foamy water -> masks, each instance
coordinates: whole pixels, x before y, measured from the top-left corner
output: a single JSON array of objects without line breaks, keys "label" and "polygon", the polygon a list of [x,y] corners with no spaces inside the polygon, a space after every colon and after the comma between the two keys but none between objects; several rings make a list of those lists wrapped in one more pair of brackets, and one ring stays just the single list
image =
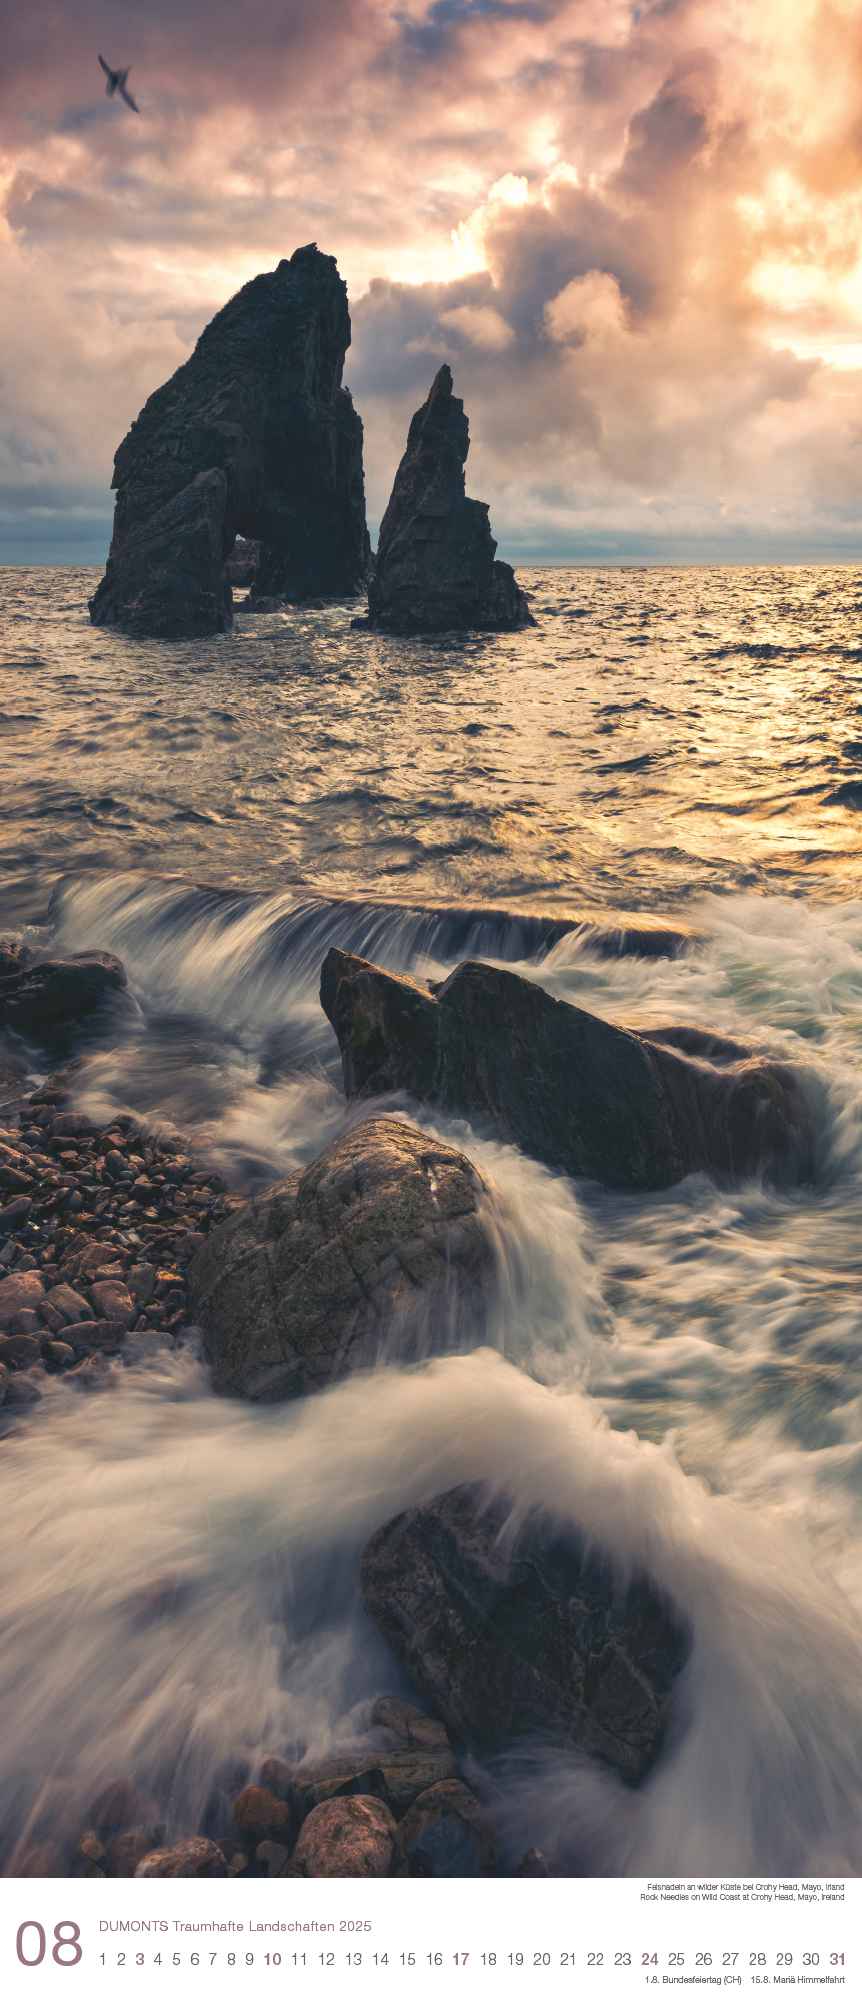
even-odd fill
[{"label": "foamy water", "polygon": [[[626,1572],[647,1568],[687,1617],[694,1639],[660,1764],[634,1795],[598,1768],[534,1747],[506,1756],[483,1782],[512,1853],[542,1843],[568,1868],[624,1874],[862,1871],[862,1091],[862,900],[856,899],[853,812],[820,802],[846,754],[855,692],[849,613],[821,600],[813,574],[775,589],[766,657],[725,656],[706,682],[717,617],[714,575],[686,605],[696,690],[653,691],[650,723],[664,795],[647,802],[635,770],[599,782],[584,722],[597,706],[641,706],[646,645],[634,650],[639,586],[622,586],[618,626],[576,658],[575,636],[597,621],[598,587],[585,578],[577,627],[570,582],[541,645],[557,666],[530,655],[527,720],[575,736],[570,768],[528,801],[538,755],[501,731],[524,660],[468,650],[459,685],[450,657],[431,657],[417,688],[391,654],[343,711],[336,686],[355,638],[315,694],[292,656],[278,684],[279,622],[194,666],[176,652],[174,692],[158,654],[99,635],[89,685],[75,630],[65,662],[71,793],[108,755],[84,746],[93,686],[114,708],[118,812],[52,806],[63,714],[32,727],[29,811],[17,828],[13,902],[39,942],[114,950],[127,964],[133,996],[112,1040],[86,1055],[77,1095],[98,1116],[123,1108],[190,1131],[200,1151],[248,1190],[310,1160],[347,1122],[335,1042],[317,1001],[320,962],[332,942],[418,974],[440,976],[468,953],[510,965],[561,997],[631,1025],[708,1025],[801,1068],[819,1136],[817,1184],[790,1194],[692,1179],[660,1196],[618,1196],[562,1179],[467,1125],[404,1109],[470,1153],[492,1182],[501,1255],[498,1297],[482,1334],[463,1331],[460,1353],[407,1370],[386,1366],[304,1402],[264,1409],[214,1398],[195,1346],[117,1367],[107,1388],[83,1398],[61,1382],[2,1446],[0,1825],[8,1849],[26,1835],[73,1830],[98,1784],[122,1772],[151,1787],[178,1831],[217,1821],[223,1796],[266,1751],[321,1755],[334,1739],[361,1738],[373,1697],[401,1679],[358,1604],[356,1566],[363,1540],[392,1513],[459,1481],[479,1478],[587,1533]],[[156,846],[150,729],[135,797],[129,727],[158,697],[160,730],[189,735],[188,760],[160,783],[204,811],[207,791],[238,804],[255,743],[260,792],[249,827],[196,825]],[[494,853],[457,851],[455,827],[486,782],[445,768],[491,662],[495,677]],[[592,912],[610,892],[622,904],[672,910],[692,933],[678,958],[609,957],[564,918]],[[373,759],[397,716],[400,826],[417,840],[400,880]],[[725,728],[719,778],[728,803],[720,855],[690,803]],[[445,749],[439,789],[455,802],[439,866],[430,858],[432,734]],[[353,733],[346,763],[368,776],[366,805],[333,808],[339,753],[325,739]],[[205,717],[214,680],[238,734],[193,744],[192,712]],[[274,775],[285,773],[288,697],[297,710],[297,788],[286,824]],[[779,705],[798,739],[806,705],[811,742],[789,791]],[[646,828],[677,804],[676,839],[661,861]],[[311,654],[325,647],[330,616],[301,618]],[[676,730],[682,705],[699,708],[693,757]],[[272,870],[288,824],[298,875]],[[663,584],[664,639],[682,605]],[[269,673],[275,741],[260,731]],[[49,869],[31,835],[39,802]],[[130,682],[128,717],[117,694],[120,661]]]}]

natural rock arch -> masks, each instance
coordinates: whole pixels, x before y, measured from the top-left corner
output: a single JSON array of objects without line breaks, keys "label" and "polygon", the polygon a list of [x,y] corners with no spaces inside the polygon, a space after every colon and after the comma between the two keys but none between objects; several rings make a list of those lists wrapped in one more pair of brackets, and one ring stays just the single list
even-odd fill
[{"label": "natural rock arch", "polygon": [[204,330],[190,359],[149,399],[116,454],[113,482],[117,495],[113,536],[105,575],[89,606],[93,622],[135,634],[179,638],[218,633],[231,625],[232,599],[224,568],[238,535],[261,542],[255,593],[295,600],[355,593],[366,579],[370,556],[365,510],[362,424],[341,378],[351,334],[346,288],[333,259],[310,244],[242,288]]}]

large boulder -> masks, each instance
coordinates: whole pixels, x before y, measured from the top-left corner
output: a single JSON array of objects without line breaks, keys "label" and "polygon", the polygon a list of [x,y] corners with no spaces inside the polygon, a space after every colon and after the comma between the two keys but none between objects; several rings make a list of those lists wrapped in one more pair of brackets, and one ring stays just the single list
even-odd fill
[{"label": "large boulder", "polygon": [[488,1754],[531,1734],[605,1761],[631,1783],[640,1780],[657,1754],[665,1731],[673,1682],[688,1659],[688,1631],[654,1586],[642,1577],[618,1579],[609,1561],[536,1510],[521,1522],[513,1539],[506,1531],[512,1504],[504,1499],[487,1500],[478,1486],[466,1485],[395,1517],[371,1538],[361,1558],[361,1585],[366,1608],[415,1686],[457,1742]]},{"label": "large boulder", "polygon": [[217,1390],[272,1401],[311,1393],[388,1352],[400,1360],[455,1346],[466,1308],[480,1312],[493,1277],[495,1245],[488,1190],[466,1157],[406,1124],[382,1116],[362,1123],[327,1149],[306,1171],[292,1175],[221,1222],[196,1257],[191,1274],[191,1308],[201,1327]]},{"label": "large boulder", "polygon": [[[347,1097],[400,1093],[489,1124],[495,1133],[557,1169],[626,1190],[661,1189],[698,1170],[730,1181],[763,1175],[797,1182],[812,1176],[813,1126],[808,1101],[796,1073],[777,1062],[759,1059],[698,1030],[689,1044],[699,1051],[682,1053],[683,1029],[669,1029],[654,1037],[635,1033],[561,1001],[512,971],[466,961],[442,984],[433,988],[387,971],[345,951],[330,949],[322,968],[321,1000],[339,1041]],[[713,1039],[712,1059],[703,1051]]]},{"label": "large boulder", "polygon": [[21,962],[18,968],[0,977],[0,1029],[51,1046],[65,1046],[71,1031],[109,1007],[126,988],[126,975],[120,960],[106,953],[86,952],[76,956],[48,958],[32,962]]},{"label": "large boulder", "polygon": [[466,497],[464,468],[469,448],[468,423],[461,400],[454,397],[451,369],[445,363],[436,375],[425,403],[411,420],[406,450],[398,469],[390,501],[381,524],[378,549],[369,588],[369,622],[371,627],[397,634],[430,633],[457,630],[510,630],[532,623],[528,603],[510,567],[495,559],[496,543],[490,529],[488,505]]},{"label": "large boulder", "polygon": [[113,536],[106,573],[89,606],[93,622],[143,636],[178,638],[216,633],[230,626],[232,598],[226,567],[238,535],[261,542],[254,583],[259,593],[295,599],[357,592],[367,575],[370,553],[365,514],[361,423],[341,378],[351,333],[346,289],[333,260],[310,244],[244,286],[204,330],[191,358],[149,400],[116,454],[113,482],[117,495]]}]

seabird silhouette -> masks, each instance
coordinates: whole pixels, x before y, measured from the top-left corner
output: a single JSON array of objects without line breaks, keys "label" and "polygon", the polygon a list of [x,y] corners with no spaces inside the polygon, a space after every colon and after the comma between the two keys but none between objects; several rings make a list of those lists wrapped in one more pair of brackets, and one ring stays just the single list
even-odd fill
[{"label": "seabird silhouette", "polygon": [[111,98],[117,91],[128,107],[138,114],[140,109],[133,97],[126,87],[130,71],[128,67],[123,69],[115,70],[108,65],[100,52],[97,59],[107,79],[106,88],[106,95]]}]

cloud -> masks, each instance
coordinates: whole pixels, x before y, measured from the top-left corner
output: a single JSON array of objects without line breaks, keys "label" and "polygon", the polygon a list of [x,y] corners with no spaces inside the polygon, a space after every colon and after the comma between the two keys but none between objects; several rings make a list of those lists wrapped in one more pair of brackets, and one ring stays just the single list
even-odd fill
[{"label": "cloud", "polygon": [[[281,0],[157,0],[119,25],[113,0],[37,1],[28,9],[3,0],[0,104],[0,522],[107,519],[112,451],[146,396],[184,358],[205,321],[238,285],[313,237],[336,255],[350,286],[355,338],[346,373],[366,422],[369,498],[379,518],[412,414],[446,356],[471,417],[470,491],[488,498],[503,542],[577,551],[598,537],[653,549],[684,536],[842,543],[858,534],[862,337],[861,54],[854,0],[763,0],[756,10],[704,0],[454,0],[321,0],[314,8]],[[141,119],[103,98],[96,49],[132,68]]]}]

